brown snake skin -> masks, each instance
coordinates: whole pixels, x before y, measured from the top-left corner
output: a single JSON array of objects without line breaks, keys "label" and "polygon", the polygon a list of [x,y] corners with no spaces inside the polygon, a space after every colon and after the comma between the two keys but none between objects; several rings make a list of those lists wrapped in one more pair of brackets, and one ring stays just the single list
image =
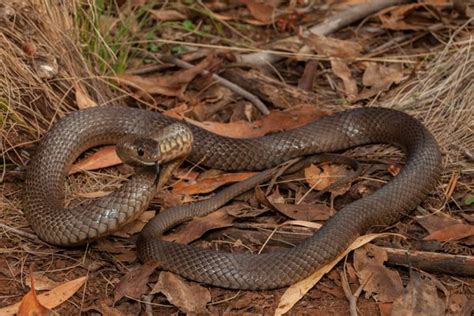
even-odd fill
[{"label": "brown snake skin", "polygon": [[[408,115],[398,111],[380,108],[366,108],[351,110],[322,118],[315,122],[293,130],[253,139],[232,139],[218,136],[189,124],[194,136],[193,150],[188,159],[209,167],[226,170],[261,170],[273,167],[292,158],[319,152],[332,152],[370,143],[390,143],[402,147],[407,154],[407,161],[400,174],[376,192],[341,209],[314,235],[294,248],[259,255],[223,253],[153,239],[173,223],[180,222],[177,215],[188,217],[195,211],[206,213],[205,208],[215,208],[213,199],[173,212],[163,212],[160,220],[152,220],[139,237],[137,247],[141,260],[159,260],[162,269],[174,272],[193,280],[223,287],[239,289],[270,289],[286,286],[308,276],[343,251],[353,240],[373,227],[393,224],[419,204],[436,185],[441,172],[441,157],[436,141],[423,125]],[[127,133],[149,135],[151,130],[162,128],[176,121],[157,113],[125,107],[98,107],[72,113],[59,121],[43,139],[30,163],[25,182],[24,212],[31,225],[40,238],[47,242],[58,245],[76,245],[109,234],[135,218],[146,208],[154,193],[156,176],[153,172],[141,170],[125,184],[121,190],[87,204],[68,209],[64,209],[64,179],[72,163],[84,150],[99,145],[115,143]],[[227,188],[220,197],[230,194]]]}]

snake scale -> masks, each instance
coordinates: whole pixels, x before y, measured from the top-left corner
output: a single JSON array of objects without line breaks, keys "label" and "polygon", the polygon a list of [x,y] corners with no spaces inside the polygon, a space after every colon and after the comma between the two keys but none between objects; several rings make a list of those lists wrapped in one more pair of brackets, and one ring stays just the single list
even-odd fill
[{"label": "snake scale", "polygon": [[[382,108],[359,108],[324,117],[300,128],[252,139],[234,139],[220,136],[186,123],[193,133],[194,141],[188,160],[210,167],[229,171],[246,170],[262,170],[273,167],[292,158],[317,153],[338,151],[369,143],[389,143],[401,147],[407,154],[406,162],[400,173],[379,190],[342,208],[311,237],[292,248],[258,255],[217,252],[159,240],[153,238],[156,223],[147,226],[138,239],[137,247],[140,258],[145,261],[158,260],[162,269],[174,272],[192,280],[217,286],[239,289],[270,289],[286,286],[306,277],[341,253],[353,240],[373,227],[391,225],[418,205],[435,187],[441,173],[441,155],[434,137],[419,121],[400,111]],[[97,107],[75,112],[59,120],[41,141],[29,164],[25,182],[24,201],[24,212],[32,227],[39,237],[48,243],[65,246],[81,244],[111,233],[137,217],[148,205],[155,191],[156,173],[144,170],[139,171],[117,191],[99,199],[73,208],[64,208],[64,180],[71,165],[78,156],[88,148],[116,143],[127,134],[149,135],[151,131],[163,128],[177,121],[158,113],[124,107]],[[212,208],[212,198],[199,206]],[[170,211],[167,217],[175,217]]]}]

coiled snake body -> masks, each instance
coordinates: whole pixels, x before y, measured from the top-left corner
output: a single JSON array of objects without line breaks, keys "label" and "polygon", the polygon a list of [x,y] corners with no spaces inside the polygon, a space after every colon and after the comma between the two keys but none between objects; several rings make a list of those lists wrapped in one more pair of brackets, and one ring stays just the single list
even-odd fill
[{"label": "coiled snake body", "polygon": [[[390,143],[401,147],[407,154],[407,161],[400,174],[376,192],[341,209],[318,231],[310,238],[290,249],[258,255],[223,253],[153,239],[155,226],[149,225],[139,237],[137,247],[142,260],[158,260],[163,268],[193,280],[218,286],[240,289],[270,289],[289,285],[309,275],[343,251],[354,239],[374,226],[390,225],[417,206],[435,186],[440,175],[441,157],[436,141],[426,128],[413,117],[398,111],[381,108],[365,108],[351,110],[322,118],[315,122],[293,130],[252,139],[232,139],[216,135],[189,124],[194,136],[193,149],[188,159],[209,167],[226,170],[261,170],[269,168],[293,158],[314,153],[339,151],[352,147],[372,143]],[[30,163],[25,181],[24,212],[32,227],[41,239],[56,245],[76,245],[106,235],[136,218],[142,210],[146,208],[154,193],[157,176],[152,172],[140,171],[119,190],[90,203],[69,209],[64,209],[64,179],[72,163],[84,150],[96,146],[115,143],[127,134],[149,135],[151,131],[170,125],[177,120],[156,113],[126,107],[97,107],[73,113],[60,120],[43,139]]]}]

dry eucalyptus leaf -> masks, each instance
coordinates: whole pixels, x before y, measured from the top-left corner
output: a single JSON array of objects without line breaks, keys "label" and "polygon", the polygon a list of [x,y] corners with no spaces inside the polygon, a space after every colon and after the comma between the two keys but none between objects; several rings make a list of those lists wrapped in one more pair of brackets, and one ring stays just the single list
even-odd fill
[{"label": "dry eucalyptus leaf", "polygon": [[387,259],[386,251],[381,248],[371,244],[367,244],[354,251],[354,266],[361,284],[366,284],[364,290],[368,296],[373,295],[377,302],[392,302],[402,294],[403,290],[403,286],[402,281],[398,272],[386,268],[383,264]]},{"label": "dry eucalyptus leaf", "polygon": [[433,316],[440,316],[445,315],[445,303],[438,295],[436,287],[430,279],[422,279],[418,273],[414,271],[411,271],[410,276],[410,280],[402,295],[393,302],[392,309],[392,316],[420,315]]},{"label": "dry eucalyptus leaf", "polygon": [[357,100],[369,98],[376,95],[381,92],[387,91],[393,83],[398,84],[401,80],[403,76],[401,66],[398,64],[394,64],[389,66],[385,66],[379,63],[370,62],[366,63],[367,66],[363,76],[363,83],[365,87],[370,87],[365,89],[358,95]]},{"label": "dry eucalyptus leaf", "polygon": [[115,288],[114,298],[114,302],[116,302],[125,296],[132,297],[130,298],[140,299],[142,295],[147,292],[147,287],[146,285],[151,274],[159,266],[159,262],[153,261],[149,261],[138,268],[127,273],[119,282]]},{"label": "dry eucalyptus leaf", "polygon": [[357,98],[358,94],[357,84],[355,80],[352,76],[350,69],[346,63],[342,60],[338,58],[331,58],[330,60],[332,69],[335,75],[339,77],[343,81],[344,89],[345,94],[348,100],[353,100]]},{"label": "dry eucalyptus leaf", "polygon": [[207,303],[211,301],[211,296],[209,290],[196,283],[191,283],[172,273],[163,271],[160,274],[158,281],[152,289],[151,294],[159,293],[163,293],[171,304],[179,308],[183,312],[187,314],[201,314],[207,312],[206,307]]}]

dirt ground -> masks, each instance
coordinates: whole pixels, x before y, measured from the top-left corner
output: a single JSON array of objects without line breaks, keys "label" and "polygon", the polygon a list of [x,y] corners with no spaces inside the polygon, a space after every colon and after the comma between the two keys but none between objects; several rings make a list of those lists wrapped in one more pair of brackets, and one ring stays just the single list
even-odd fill
[{"label": "dirt ground", "polygon": [[[18,0],[0,2],[0,87],[2,171],[0,178],[0,315],[25,314],[148,315],[188,314],[235,315],[272,314],[307,315],[472,315],[474,307],[474,77],[473,28],[474,6],[465,1],[429,0],[416,2],[379,0],[365,5],[363,1],[162,1],[57,1]],[[254,175],[249,172],[228,173],[185,161],[138,219],[111,236],[79,247],[55,247],[38,239],[23,213],[22,202],[28,162],[43,136],[60,118],[78,109],[117,104],[159,112],[188,121],[220,135],[232,137],[256,137],[298,127],[335,112],[359,107],[380,106],[402,110],[419,119],[437,138],[443,157],[443,174],[436,189],[408,216],[388,227],[374,227],[361,242],[306,292],[304,284],[268,291],[230,290],[196,283],[139,261],[134,243],[141,229],[155,214],[173,206],[209,198],[223,188]],[[170,232],[172,240],[198,247],[229,252],[261,253],[291,247],[303,240],[341,208],[379,189],[397,175],[404,165],[404,153],[393,146],[377,144],[350,149],[342,153],[350,162],[359,161],[361,174],[325,191],[332,184],[353,174],[348,165],[331,162],[315,163],[294,173],[276,178],[232,200],[213,214],[194,219]],[[91,149],[79,157],[65,183],[67,207],[106,195],[121,186],[135,171],[117,160],[113,147]]]}]

